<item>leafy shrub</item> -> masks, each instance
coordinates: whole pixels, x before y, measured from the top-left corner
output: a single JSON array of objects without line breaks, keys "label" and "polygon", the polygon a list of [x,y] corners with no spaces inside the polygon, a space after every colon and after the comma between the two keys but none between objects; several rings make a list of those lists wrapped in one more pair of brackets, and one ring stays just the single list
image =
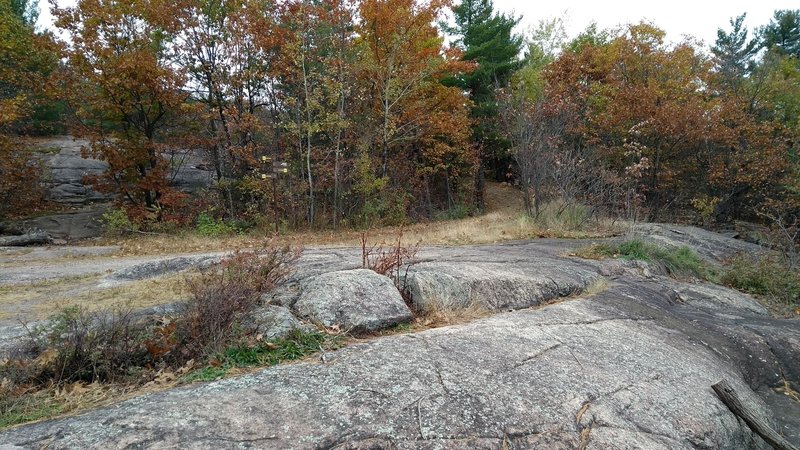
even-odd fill
[{"label": "leafy shrub", "polygon": [[138,228],[130,219],[124,209],[118,208],[108,208],[102,215],[100,219],[107,234],[114,235],[121,235],[133,232],[138,230]]},{"label": "leafy shrub", "polygon": [[436,218],[446,220],[454,220],[463,219],[469,217],[473,212],[471,205],[465,202],[455,202],[453,206],[441,212],[441,214],[438,214]]},{"label": "leafy shrub", "polygon": [[25,147],[24,143],[20,139],[0,134],[0,219],[16,216],[20,216],[33,211],[44,205],[44,190],[41,182],[44,169],[43,163],[35,158]]},{"label": "leafy shrub", "polygon": [[787,305],[800,305],[800,274],[779,258],[775,257],[765,257],[758,259],[746,256],[739,256],[729,261],[721,278],[723,284],[748,293],[763,296]]},{"label": "leafy shrub", "polygon": [[719,197],[712,197],[705,194],[700,194],[689,201],[698,214],[699,218],[703,224],[708,224],[713,218],[714,213],[721,200]]},{"label": "leafy shrub", "polygon": [[203,212],[198,215],[195,228],[197,233],[204,236],[215,237],[236,234],[239,230],[234,226],[227,223],[221,219],[216,219],[207,212]]}]

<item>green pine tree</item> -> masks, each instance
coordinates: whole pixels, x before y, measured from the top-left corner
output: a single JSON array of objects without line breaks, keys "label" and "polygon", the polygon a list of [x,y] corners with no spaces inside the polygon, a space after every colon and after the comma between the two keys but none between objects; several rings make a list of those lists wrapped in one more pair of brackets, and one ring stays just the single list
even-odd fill
[{"label": "green pine tree", "polygon": [[730,19],[731,31],[727,32],[720,28],[717,32],[717,38],[715,44],[711,49],[716,67],[726,85],[733,88],[754,69],[753,58],[760,48],[758,39],[748,39],[748,29],[742,25],[747,14],[743,14],[735,18]]},{"label": "green pine tree", "polygon": [[512,31],[520,19],[494,13],[492,0],[464,0],[454,8],[455,27],[447,27],[447,31],[459,37],[458,43],[464,51],[463,60],[474,61],[478,64],[477,70],[449,82],[468,91],[474,104],[471,112],[474,122],[472,133],[473,143],[479,148],[480,168],[476,180],[476,206],[480,209],[484,208],[483,196],[485,171],[489,168],[496,178],[506,172],[510,160],[508,153],[509,144],[500,136],[498,121],[498,108],[495,94],[497,89],[505,87],[514,71],[520,66],[519,56],[522,46],[522,38]]},{"label": "green pine tree", "polygon": [[764,46],[770,49],[776,50],[784,55],[791,55],[800,58],[800,10],[777,10],[769,24],[760,29]]}]

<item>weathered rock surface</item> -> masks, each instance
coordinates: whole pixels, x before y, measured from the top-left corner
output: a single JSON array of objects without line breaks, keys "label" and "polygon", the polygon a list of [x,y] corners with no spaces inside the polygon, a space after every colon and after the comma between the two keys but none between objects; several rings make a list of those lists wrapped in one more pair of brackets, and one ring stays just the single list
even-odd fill
[{"label": "weathered rock surface", "polygon": [[[100,175],[109,167],[105,161],[81,157],[81,148],[90,143],[84,139],[74,139],[68,135],[37,139],[34,145],[39,149],[38,156],[45,165],[44,181],[47,185],[47,197],[52,201],[75,209],[76,210],[32,218],[15,223],[22,229],[42,229],[55,238],[72,239],[84,239],[101,235],[103,230],[99,219],[113,195],[98,192],[84,182],[85,177]],[[169,182],[172,187],[187,192],[193,192],[209,185],[213,178],[213,173],[204,162],[203,156],[200,152],[179,151],[173,156],[171,167],[178,168],[169,174]]]},{"label": "weathered rock surface", "polygon": [[[42,149],[41,158],[46,165],[49,185],[49,195],[52,200],[61,203],[80,205],[90,203],[106,202],[111,200],[111,196],[95,191],[83,181],[85,176],[102,174],[108,166],[106,162],[91,158],[82,158],[81,153],[81,148],[89,144],[87,140],[81,139],[74,139],[68,135],[38,139],[37,146]],[[196,153],[180,151],[175,154],[173,160],[173,166],[180,168],[170,175],[170,184],[174,187],[187,191],[192,191],[208,185],[212,179],[212,172],[204,165],[202,155]]]},{"label": "weathered rock surface", "polygon": [[21,246],[44,245],[51,243],[52,239],[50,235],[43,231],[34,231],[22,235],[4,236],[0,237],[0,247],[5,246]]},{"label": "weathered rock surface", "polygon": [[116,271],[104,279],[104,283],[110,285],[116,282],[122,282],[147,279],[174,273],[193,268],[205,268],[220,262],[222,255],[218,254],[204,254],[200,255],[184,256],[142,262]]},{"label": "weathered rock surface", "polygon": [[412,266],[408,273],[407,281],[415,306],[423,310],[430,308],[459,309],[475,305],[493,311],[499,311],[524,308],[537,305],[555,298],[564,297],[580,293],[593,281],[599,278],[598,272],[563,260],[557,262],[550,258],[542,256],[535,261],[521,261],[514,264],[495,262],[425,262]]},{"label": "weathered rock surface", "polygon": [[83,183],[83,177],[91,175],[100,175],[108,166],[106,162],[95,159],[81,157],[81,147],[89,143],[84,140],[75,140],[68,136],[60,136],[41,140],[37,145],[46,151],[41,155],[46,167],[50,185],[49,196],[53,201],[70,204],[82,204],[109,201],[112,197],[99,193]]},{"label": "weathered rock surface", "polygon": [[412,315],[399,292],[390,279],[367,269],[357,269],[345,271],[330,272],[307,279],[300,295],[293,307],[300,316],[329,328],[337,327],[343,330],[362,331],[372,331],[387,328],[399,323],[411,321]]},{"label": "weathered rock surface", "polygon": [[37,229],[45,231],[50,235],[56,238],[69,239],[82,239],[99,236],[103,233],[102,223],[100,219],[106,208],[104,205],[95,205],[72,211],[36,217],[23,220],[17,223],[22,229]]},{"label": "weathered rock surface", "polygon": [[[720,402],[709,386],[727,378],[751,407],[794,444],[800,444],[800,402],[789,395],[800,386],[800,319],[774,319],[748,295],[706,283],[686,283],[667,278],[645,265],[612,261],[589,261],[563,256],[584,242],[545,240],[471,247],[421,249],[420,262],[410,269],[421,301],[442,301],[451,306],[465,305],[464,297],[501,313],[469,323],[410,334],[382,337],[346,347],[327,358],[269,368],[246,376],[152,394],[77,416],[24,426],[0,433],[0,442],[24,448],[250,448],[438,448],[559,448],[714,449],[756,449],[768,447]],[[346,330],[342,308],[371,309],[381,288],[400,297],[390,280],[365,270],[348,270],[360,263],[358,249],[308,249],[286,289],[265,299],[276,303],[264,309],[265,316],[273,314],[277,322],[292,323],[291,310],[329,326],[338,324]],[[724,257],[740,244],[717,234],[710,243],[672,240],[677,245],[690,245],[709,258]],[[601,276],[611,286],[587,298],[563,298],[579,292]],[[376,277],[382,280],[375,286],[363,280]],[[681,237],[687,227],[674,227]],[[504,312],[533,305],[538,308]],[[369,295],[356,296],[361,288]]]},{"label": "weathered rock surface", "polygon": [[[576,448],[585,442],[591,448],[691,449],[700,448],[768,448],[716,398],[709,386],[722,378],[730,380],[751,407],[794,440],[798,439],[790,424],[776,420],[767,403],[753,391],[770,390],[771,380],[738,364],[740,359],[755,359],[754,351],[770,352],[764,338],[798,338],[797,322],[772,320],[746,309],[731,307],[742,319],[719,318],[677,301],[655,281],[630,281],[590,298],[565,302],[538,309],[504,313],[468,324],[379,339],[340,350],[330,363],[309,362],[270,368],[252,375],[153,394],[78,416],[26,426],[0,433],[0,441],[26,448],[104,448],[335,448],[500,448],[504,443],[510,448]],[[773,358],[756,363],[774,372],[781,367],[786,377],[797,377],[800,373]],[[742,335],[719,332],[734,325],[761,330],[747,338],[748,348],[741,348]],[[796,340],[786,351],[800,352]]]},{"label": "weathered rock surface", "polygon": [[289,309],[281,306],[273,305],[266,305],[256,309],[245,321],[244,326],[254,333],[262,335],[264,340],[271,340],[285,338],[295,331],[311,331],[315,328],[303,323],[294,316]]},{"label": "weathered rock surface", "polygon": [[665,246],[676,247],[687,246],[702,256],[712,260],[723,260],[741,253],[757,253],[765,251],[759,246],[745,241],[730,238],[722,234],[691,226],[664,224],[643,223],[636,226],[634,234],[648,241]]}]

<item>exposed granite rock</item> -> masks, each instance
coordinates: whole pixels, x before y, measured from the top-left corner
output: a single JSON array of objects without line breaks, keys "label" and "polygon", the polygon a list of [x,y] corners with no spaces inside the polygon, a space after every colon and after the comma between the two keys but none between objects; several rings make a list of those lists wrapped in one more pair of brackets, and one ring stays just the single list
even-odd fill
[{"label": "exposed granite rock", "polygon": [[714,232],[691,226],[666,224],[643,223],[637,225],[634,231],[634,235],[647,241],[666,246],[673,247],[687,246],[705,258],[718,261],[726,259],[740,253],[752,254],[765,251],[760,246],[742,240],[734,239],[724,234]]},{"label": "exposed granite rock", "polygon": [[102,224],[100,219],[106,208],[104,205],[96,205],[77,210],[61,213],[35,217],[23,220],[19,222],[19,226],[25,229],[38,229],[46,232],[55,238],[72,239],[82,239],[100,236],[103,232]]},{"label": "exposed granite rock", "polygon": [[52,239],[50,235],[43,231],[33,231],[26,234],[0,237],[0,247],[5,246],[22,246],[45,245],[51,243]]},{"label": "exposed granite rock", "polygon": [[[100,175],[109,167],[105,161],[81,157],[81,148],[90,145],[86,139],[74,139],[68,135],[37,139],[37,147],[41,149],[40,157],[45,163],[47,180],[49,184],[49,197],[56,202],[77,205],[108,202],[113,196],[97,192],[84,183],[84,177],[92,175]],[[184,191],[194,191],[209,185],[213,178],[213,172],[204,163],[202,153],[180,150],[175,152],[172,166],[180,168],[169,176],[171,186]]]},{"label": "exposed granite rock", "polygon": [[522,261],[515,263],[485,262],[427,262],[414,265],[409,269],[407,282],[415,307],[424,310],[428,308],[458,309],[476,305],[492,311],[500,311],[524,308],[537,305],[552,299],[580,293],[593,281],[600,277],[596,271],[579,266],[564,259],[556,260],[540,256],[538,261]]},{"label": "exposed granite rock", "polygon": [[[729,319],[700,314],[699,322],[685,319],[699,312],[688,303],[675,303],[657,282],[631,280],[587,299],[564,302],[543,308],[503,313],[467,324],[384,338],[344,348],[329,363],[309,362],[273,367],[250,375],[148,395],[78,416],[29,425],[0,433],[0,441],[26,448],[115,448],[148,447],[217,448],[388,448],[414,449],[499,448],[576,448],[585,442],[589,448],[689,449],[702,448],[768,448],[719,401],[709,386],[723,378],[729,379],[750,407],[793,440],[788,424],[777,421],[766,402],[750,388],[771,390],[768,380],[755,372],[742,372],[737,360],[768,346],[757,338],[748,349],[718,331],[735,323]],[[778,321],[739,308],[741,328],[763,324],[762,336],[797,336],[796,324]],[[799,374],[784,366],[787,378]],[[762,363],[776,369],[775,360]]]},{"label": "exposed granite rock", "polygon": [[193,268],[206,268],[218,263],[222,260],[222,255],[216,254],[203,254],[199,255],[184,256],[148,261],[136,264],[116,271],[103,280],[104,285],[112,285],[118,282],[132,281],[152,278],[182,271]]},{"label": "exposed granite rock", "polygon": [[[496,311],[540,305],[536,308],[504,312],[466,324],[380,338],[349,345],[328,358],[269,368],[246,376],[150,394],[78,416],[38,423],[0,432],[0,442],[24,448],[169,448],[397,448],[401,449],[512,448],[639,448],[644,449],[769,448],[717,398],[709,386],[723,378],[731,382],[749,406],[794,444],[800,443],[800,403],[785,394],[787,386],[797,390],[800,380],[800,320],[771,318],[751,297],[713,284],[679,282],[639,264],[581,260],[564,256],[581,242],[551,240],[453,248],[427,248],[420,251],[422,262],[411,267],[408,280],[416,280],[417,298],[457,307],[476,301]],[[365,270],[341,270],[359,264],[358,249],[311,249],[303,256],[291,281],[292,290],[270,298],[327,326],[339,325],[342,329],[369,314],[383,294],[400,297],[390,280]],[[689,238],[684,243],[710,259],[724,257],[740,244],[721,235],[713,246]],[[608,279],[609,288],[588,297],[541,305],[581,291],[602,275]],[[288,310],[273,305],[266,308],[287,319]]]},{"label": "exposed granite rock", "polygon": [[289,309],[281,306],[273,305],[266,305],[256,309],[245,319],[244,326],[255,334],[261,334],[264,340],[272,340],[285,338],[295,331],[302,331],[309,332],[315,328],[303,323],[293,315]]},{"label": "exposed granite rock", "polygon": [[412,315],[399,292],[390,279],[367,269],[357,269],[326,273],[305,280],[299,299],[294,304],[295,311],[302,317],[326,327],[337,327],[343,330],[360,331],[372,331],[386,328],[411,320]]}]

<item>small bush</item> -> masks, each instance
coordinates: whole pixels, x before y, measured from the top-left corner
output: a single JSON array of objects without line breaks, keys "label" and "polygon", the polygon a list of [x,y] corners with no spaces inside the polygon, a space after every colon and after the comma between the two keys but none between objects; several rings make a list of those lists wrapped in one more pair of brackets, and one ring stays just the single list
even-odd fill
[{"label": "small bush", "polygon": [[[167,324],[160,347],[164,353],[179,351],[172,356],[181,359],[202,358],[227,346],[240,337],[239,322],[259,304],[261,294],[271,291],[291,273],[291,265],[300,257],[301,249],[287,246],[278,247],[267,244],[253,251],[237,251],[218,266],[203,272],[200,277],[189,282],[191,299],[180,305],[175,323]],[[171,344],[177,348],[170,349]]]},{"label": "small bush", "polygon": [[301,250],[289,247],[277,247],[268,243],[254,251],[238,251],[218,265],[203,272],[198,280],[188,281],[192,297],[178,307],[172,315],[156,319],[134,313],[130,308],[120,307],[105,311],[95,311],[74,307],[63,310],[42,327],[32,330],[28,339],[18,347],[10,360],[0,362],[0,426],[50,416],[59,412],[60,405],[52,394],[66,384],[104,382],[135,384],[155,378],[159,370],[174,371],[185,370],[193,360],[203,364],[220,351],[231,365],[241,365],[250,360],[270,362],[295,358],[321,348],[320,339],[299,335],[281,344],[251,344],[253,337],[244,335],[240,323],[257,305],[262,294],[273,289],[289,275],[292,263],[300,256]]},{"label": "small bush", "polygon": [[538,215],[524,217],[540,228],[568,231],[573,231],[582,230],[591,217],[591,209],[579,203],[558,200],[548,203],[541,208]]},{"label": "small bush", "polygon": [[451,207],[446,210],[442,211],[436,218],[442,220],[455,220],[464,219],[473,214],[473,210],[471,205],[467,203],[456,202]]},{"label": "small bush", "polygon": [[800,305],[800,274],[779,258],[775,257],[765,257],[758,259],[746,256],[739,256],[728,262],[720,282],[730,287],[752,294],[763,296],[789,306]]},{"label": "small bush", "polygon": [[141,368],[153,362],[143,343],[149,336],[148,326],[136,317],[131,309],[124,307],[116,307],[109,311],[92,311],[79,307],[70,307],[53,316],[46,325],[31,331],[28,339],[18,351],[27,357],[18,360],[16,366],[18,370],[11,376],[6,366],[3,375],[18,384],[35,383],[57,383],[83,381],[88,382],[121,380],[131,375],[133,368]]},{"label": "small bush", "polygon": [[225,222],[221,219],[217,219],[206,212],[204,212],[198,215],[195,228],[197,233],[204,236],[214,237],[230,235],[237,233],[239,230],[234,226]]},{"label": "small bush", "polygon": [[[408,306],[413,309],[411,296],[407,284],[408,267],[415,262],[417,253],[419,249],[419,242],[412,246],[407,247],[402,245],[403,230],[401,228],[396,241],[386,249],[383,243],[368,246],[367,242],[368,238],[367,233],[362,233],[360,238],[362,250],[362,266],[382,275],[386,275],[392,279],[395,285],[400,292]],[[405,271],[402,270],[405,265]]]},{"label": "small bush", "polygon": [[122,235],[134,232],[138,230],[138,228],[130,219],[124,209],[118,208],[109,208],[102,214],[100,219],[107,234],[114,235]]}]

